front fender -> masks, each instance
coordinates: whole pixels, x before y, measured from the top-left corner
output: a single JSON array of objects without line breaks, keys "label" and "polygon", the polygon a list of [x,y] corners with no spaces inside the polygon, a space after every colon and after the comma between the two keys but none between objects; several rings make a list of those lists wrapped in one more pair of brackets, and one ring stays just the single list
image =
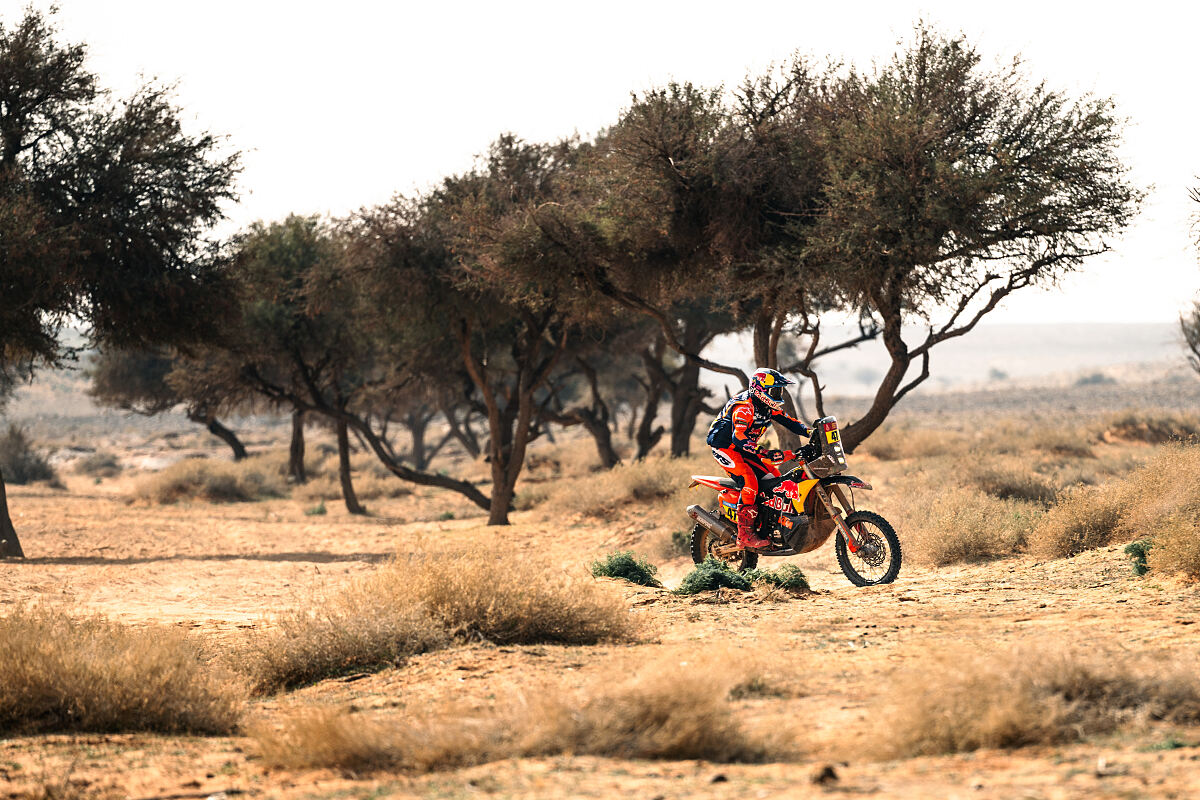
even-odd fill
[{"label": "front fender", "polygon": [[856,489],[873,490],[872,485],[858,477],[850,475],[836,475],[819,479],[819,484],[823,486],[836,484],[843,485]]}]

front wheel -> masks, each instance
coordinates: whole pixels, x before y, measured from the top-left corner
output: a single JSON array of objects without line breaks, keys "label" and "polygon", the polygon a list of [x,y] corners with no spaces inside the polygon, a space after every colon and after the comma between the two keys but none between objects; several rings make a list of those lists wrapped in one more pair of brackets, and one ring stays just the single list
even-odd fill
[{"label": "front wheel", "polygon": [[893,582],[897,577],[901,564],[901,547],[897,536],[891,525],[880,515],[867,511],[855,511],[845,518],[846,525],[853,531],[858,542],[858,550],[851,554],[844,536],[839,533],[835,542],[835,550],[839,565],[846,576],[856,586],[879,585]]}]

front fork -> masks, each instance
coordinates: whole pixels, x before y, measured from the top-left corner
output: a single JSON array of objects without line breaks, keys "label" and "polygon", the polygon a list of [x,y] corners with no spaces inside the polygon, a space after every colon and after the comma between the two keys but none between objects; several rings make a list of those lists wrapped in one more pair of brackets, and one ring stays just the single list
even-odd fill
[{"label": "front fork", "polygon": [[818,484],[813,489],[829,515],[833,520],[838,530],[846,540],[849,551],[853,553],[857,553],[859,546],[850,528],[845,523],[842,517],[844,509],[853,510],[852,502],[848,499],[841,485],[834,484],[830,487],[841,505],[841,509],[835,506],[824,486]]}]

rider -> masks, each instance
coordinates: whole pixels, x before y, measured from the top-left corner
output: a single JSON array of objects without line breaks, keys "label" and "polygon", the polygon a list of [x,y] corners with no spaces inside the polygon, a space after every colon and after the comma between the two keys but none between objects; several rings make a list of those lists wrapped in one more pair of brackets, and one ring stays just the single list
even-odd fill
[{"label": "rider", "polygon": [[794,383],[776,370],[760,367],[751,376],[748,389],[730,399],[710,427],[707,441],[716,460],[729,474],[743,478],[737,511],[738,543],[746,548],[761,549],[769,546],[769,541],[755,535],[759,474],[780,475],[775,464],[790,460],[796,455],[793,451],[770,450],[765,451],[758,447],[758,442],[772,421],[797,435],[810,436],[811,432],[808,426],[783,411],[783,388]]}]

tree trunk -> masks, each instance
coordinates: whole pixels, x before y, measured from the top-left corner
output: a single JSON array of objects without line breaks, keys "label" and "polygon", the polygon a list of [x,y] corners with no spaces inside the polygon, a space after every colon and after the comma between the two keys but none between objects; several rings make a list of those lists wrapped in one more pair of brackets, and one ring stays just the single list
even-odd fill
[{"label": "tree trunk", "polygon": [[248,456],[244,445],[233,431],[225,426],[212,416],[208,416],[198,413],[188,413],[189,421],[204,425],[210,433],[224,442],[232,449],[235,462],[243,460]]},{"label": "tree trunk", "polygon": [[672,391],[671,426],[671,457],[681,457],[689,454],[691,438],[699,414],[703,407],[704,391],[699,387],[700,366],[690,361],[680,368],[679,376]]},{"label": "tree trunk", "polygon": [[350,448],[347,423],[342,419],[338,419],[336,423],[337,442],[339,457],[339,475],[343,498],[348,512],[353,515],[361,515],[366,513],[357,498],[352,481],[350,458]]},{"label": "tree trunk", "polygon": [[206,426],[209,432],[226,443],[233,450],[233,457],[235,462],[243,460],[247,457],[247,452],[244,445],[232,430],[231,430],[224,425],[214,418],[208,421]]},{"label": "tree trunk", "polygon": [[293,411],[292,420],[292,433],[289,453],[288,476],[289,481],[298,484],[306,483],[307,479],[304,460],[305,460],[304,421],[302,411]]},{"label": "tree trunk", "polygon": [[0,473],[0,558],[26,558],[11,520],[8,508],[4,481],[2,473]]},{"label": "tree trunk", "polygon": [[429,461],[425,439],[427,428],[431,418],[420,411],[413,411],[406,415],[405,424],[409,431],[412,441],[410,459],[416,469],[423,471],[427,468]]}]

